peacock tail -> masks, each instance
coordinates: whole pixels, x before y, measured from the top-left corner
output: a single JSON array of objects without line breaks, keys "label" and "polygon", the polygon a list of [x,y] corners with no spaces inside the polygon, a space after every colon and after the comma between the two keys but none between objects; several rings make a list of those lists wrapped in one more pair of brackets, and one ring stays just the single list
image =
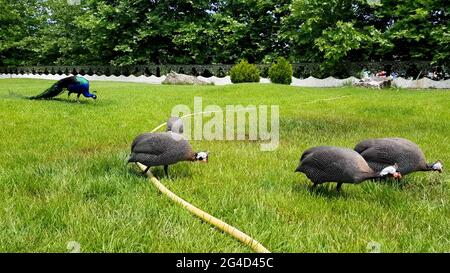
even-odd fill
[{"label": "peacock tail", "polygon": [[54,84],[49,88],[40,94],[35,96],[30,97],[29,99],[47,99],[52,98],[60,94],[64,91],[64,88],[63,88],[59,86],[59,82],[58,82]]}]

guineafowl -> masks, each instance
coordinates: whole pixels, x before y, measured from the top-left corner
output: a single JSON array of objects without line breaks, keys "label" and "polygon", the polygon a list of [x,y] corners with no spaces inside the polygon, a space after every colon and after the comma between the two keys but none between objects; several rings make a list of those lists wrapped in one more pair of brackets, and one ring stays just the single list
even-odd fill
[{"label": "guineafowl", "polygon": [[167,127],[166,131],[171,131],[175,133],[182,134],[183,134],[184,130],[184,127],[182,119],[178,117],[170,117],[167,122]]},{"label": "guineafowl", "polygon": [[188,141],[181,135],[173,132],[162,132],[160,133],[145,133],[136,137],[133,142],[131,148],[131,154],[128,163],[133,162],[138,162],[148,167],[144,172],[145,173],[153,166],[164,166],[165,175],[168,176],[168,166],[183,161],[198,161],[208,163],[208,152],[199,152],[197,153],[193,152],[192,148]]},{"label": "guineafowl", "polygon": [[90,98],[97,99],[96,95],[89,92],[89,81],[83,77],[79,76],[70,76],[60,80],[54,84],[44,92],[36,96],[30,97],[30,99],[47,99],[55,97],[61,93],[66,89],[68,90],[68,97],[70,97],[71,93],[77,93],[77,98],[78,102],[81,94],[86,98]]},{"label": "guineafowl", "polygon": [[308,149],[301,156],[299,165],[295,171],[304,173],[313,183],[313,188],[318,184],[329,182],[337,182],[337,190],[339,191],[343,183],[352,183],[356,184],[369,179],[382,177],[389,175],[399,179],[402,176],[397,172],[397,168],[395,165],[389,166],[380,171],[375,171],[371,169],[362,156],[353,150],[349,149],[329,146],[321,146]]},{"label": "guineafowl", "polygon": [[379,138],[377,139],[370,139],[362,141],[356,145],[355,150],[357,152],[366,160],[370,167],[376,171],[379,171],[385,167],[394,164],[392,163],[397,163],[399,167],[398,171],[403,175],[418,171],[435,171],[442,172],[443,168],[443,163],[439,160],[433,163],[427,163],[424,155],[420,148],[412,141],[402,138]]}]

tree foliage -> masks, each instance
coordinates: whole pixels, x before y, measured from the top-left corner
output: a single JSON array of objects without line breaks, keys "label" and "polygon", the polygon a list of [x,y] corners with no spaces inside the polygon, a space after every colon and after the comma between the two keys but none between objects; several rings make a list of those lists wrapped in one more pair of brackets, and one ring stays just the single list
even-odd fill
[{"label": "tree foliage", "polygon": [[335,74],[342,69],[342,61],[429,60],[438,63],[447,62],[450,58],[450,8],[447,0],[378,0],[278,0],[81,0],[81,5],[70,5],[64,0],[0,0],[0,65],[61,65],[106,64],[117,65],[160,64],[211,64],[218,63],[231,64],[241,59],[246,59],[253,63],[272,63],[277,56],[282,56],[293,62],[320,62],[325,70]]}]

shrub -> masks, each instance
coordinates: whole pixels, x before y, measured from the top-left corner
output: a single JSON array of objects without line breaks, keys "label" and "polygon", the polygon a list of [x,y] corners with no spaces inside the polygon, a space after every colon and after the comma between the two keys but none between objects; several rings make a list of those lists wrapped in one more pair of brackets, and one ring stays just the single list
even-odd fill
[{"label": "shrub", "polygon": [[277,59],[275,63],[273,63],[269,70],[269,79],[270,79],[272,83],[285,84],[291,84],[292,80],[293,71],[292,66],[285,58],[281,57],[277,58]]},{"label": "shrub", "polygon": [[254,82],[259,82],[260,80],[260,72],[257,66],[253,64],[249,64],[247,60],[241,60],[239,63],[232,67],[230,71],[230,75],[232,83]]}]

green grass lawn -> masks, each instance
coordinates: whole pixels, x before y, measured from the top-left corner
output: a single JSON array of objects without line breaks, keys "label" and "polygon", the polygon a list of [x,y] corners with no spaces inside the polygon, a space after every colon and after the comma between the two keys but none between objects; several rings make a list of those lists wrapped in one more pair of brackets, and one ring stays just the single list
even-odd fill
[{"label": "green grass lawn", "polygon": [[[344,184],[341,193],[336,193],[334,182],[311,192],[309,180],[302,174],[294,173],[301,153],[308,147],[322,145],[352,147],[364,138],[396,136],[412,139],[422,148],[430,162],[441,158],[445,167],[450,163],[450,92],[434,90],[371,90],[355,88],[305,88],[267,84],[246,84],[227,86],[160,86],[127,83],[91,82],[93,89],[97,89],[99,99],[75,103],[66,100],[66,94],[61,95],[61,100],[45,101],[29,101],[14,94],[35,95],[47,88],[53,81],[7,79],[0,82],[0,252],[67,252],[68,241],[79,241],[82,252],[251,252],[249,248],[198,219],[160,193],[134,166],[125,164],[133,138],[140,133],[149,131],[167,119],[174,104],[185,104],[192,107],[194,96],[202,96],[204,105],[252,104],[280,105],[280,146],[275,152],[261,152],[259,141],[191,141],[194,149],[211,151],[209,164],[180,163],[169,168],[173,180],[161,179],[167,187],[188,201],[250,235],[274,252],[365,252],[370,241],[381,243],[381,252],[450,252],[450,174],[444,168],[444,173],[417,173],[404,177],[402,184],[365,182],[359,185]],[[158,168],[153,173],[162,175],[162,170]],[[323,99],[342,97],[333,101]]]}]

